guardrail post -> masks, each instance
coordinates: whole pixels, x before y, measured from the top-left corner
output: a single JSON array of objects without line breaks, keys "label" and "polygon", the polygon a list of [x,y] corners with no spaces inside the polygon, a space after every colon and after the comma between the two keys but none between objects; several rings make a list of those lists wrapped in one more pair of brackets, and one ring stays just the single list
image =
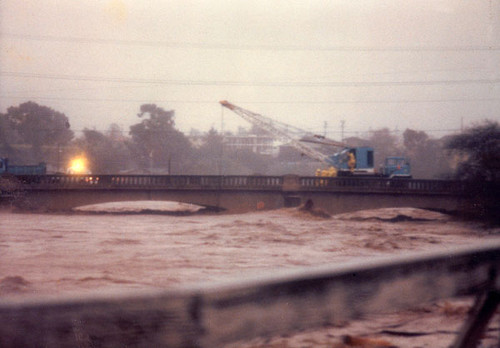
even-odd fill
[{"label": "guardrail post", "polygon": [[496,291],[492,291],[478,296],[476,301],[469,316],[457,338],[452,348],[475,348],[480,340],[488,324],[495,313],[500,303],[500,293]]}]

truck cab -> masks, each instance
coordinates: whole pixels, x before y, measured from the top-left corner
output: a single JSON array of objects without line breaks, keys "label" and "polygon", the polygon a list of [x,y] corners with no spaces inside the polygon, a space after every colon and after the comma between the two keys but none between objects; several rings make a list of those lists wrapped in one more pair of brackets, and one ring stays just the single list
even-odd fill
[{"label": "truck cab", "polygon": [[411,178],[411,171],[409,159],[401,156],[392,156],[386,158],[383,167],[381,168],[381,172],[383,176],[391,178],[398,178],[396,177],[405,178]]}]

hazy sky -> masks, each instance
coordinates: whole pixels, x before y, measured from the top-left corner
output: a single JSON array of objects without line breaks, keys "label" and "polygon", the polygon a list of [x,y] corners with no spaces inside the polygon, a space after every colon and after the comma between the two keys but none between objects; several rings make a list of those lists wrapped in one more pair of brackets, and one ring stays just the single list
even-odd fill
[{"label": "hazy sky", "polygon": [[438,136],[485,119],[500,120],[500,0],[397,0],[348,0],[308,1],[254,0],[250,1],[218,0],[193,1],[83,0],[1,0],[0,8],[0,111],[29,100],[51,107],[67,115],[74,130],[79,131],[85,127],[106,130],[111,123],[117,123],[127,132],[130,125],[139,122],[137,113],[142,103],[155,103],[165,109],[175,109],[177,127],[186,132],[193,128],[205,131],[211,127],[235,130],[238,125],[249,126],[236,115],[227,110],[222,113],[218,101],[226,99],[240,106],[301,128],[323,133],[325,126],[329,136],[339,138],[341,121],[345,120],[346,135],[384,127],[401,130],[410,128],[428,131],[431,135]]}]

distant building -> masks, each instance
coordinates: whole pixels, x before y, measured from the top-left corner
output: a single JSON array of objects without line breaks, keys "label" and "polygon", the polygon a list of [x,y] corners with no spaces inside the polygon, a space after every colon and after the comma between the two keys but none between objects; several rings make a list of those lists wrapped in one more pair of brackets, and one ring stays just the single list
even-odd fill
[{"label": "distant building", "polygon": [[189,134],[188,139],[193,147],[198,149],[203,146],[204,142],[204,136],[202,135],[190,135]]},{"label": "distant building", "polygon": [[278,154],[279,150],[278,146],[275,143],[273,137],[262,135],[257,135],[249,134],[247,135],[225,136],[224,139],[224,148],[228,150],[241,150],[246,149],[258,154],[262,155],[275,156]]}]

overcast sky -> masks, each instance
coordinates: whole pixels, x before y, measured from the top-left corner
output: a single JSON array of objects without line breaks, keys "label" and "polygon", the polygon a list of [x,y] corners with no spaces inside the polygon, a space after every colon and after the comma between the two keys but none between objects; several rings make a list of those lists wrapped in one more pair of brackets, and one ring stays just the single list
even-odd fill
[{"label": "overcast sky", "polygon": [[386,127],[401,131],[410,128],[427,131],[436,137],[486,119],[500,120],[500,0],[393,0],[298,1],[260,0],[245,1],[227,0],[176,0],[166,1],[110,0],[99,1],[85,0],[1,0],[0,8],[0,112],[29,100],[48,106],[67,115],[74,131],[87,127],[105,131],[111,123],[117,123],[127,132],[130,125],[139,122],[137,115],[141,103],[155,103],[165,109],[175,109],[177,127],[187,133],[192,127],[204,131],[212,127],[233,131],[240,125],[249,126],[229,110],[222,112],[218,101],[226,99],[240,106],[301,128],[340,138],[341,120],[345,120],[345,135]]}]

